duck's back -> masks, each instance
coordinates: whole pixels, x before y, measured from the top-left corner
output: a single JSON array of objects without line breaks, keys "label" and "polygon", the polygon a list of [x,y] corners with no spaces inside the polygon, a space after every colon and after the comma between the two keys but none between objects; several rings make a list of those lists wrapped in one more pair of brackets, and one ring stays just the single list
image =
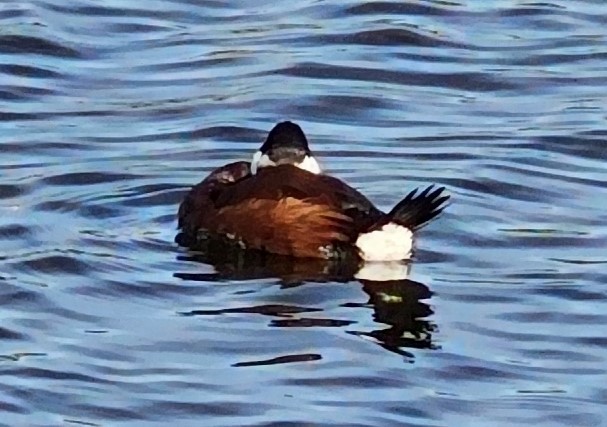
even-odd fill
[{"label": "duck's back", "polygon": [[232,185],[250,176],[250,166],[248,162],[239,161],[225,165],[214,170],[201,182],[193,187],[191,189],[180,204],[178,214],[178,226],[188,238],[186,242],[191,242],[197,233],[204,225],[205,218],[213,213],[215,209],[213,200],[227,188]]},{"label": "duck's back", "polygon": [[261,169],[256,175],[224,190],[214,200],[215,206],[219,209],[230,206],[235,206],[253,199],[280,201],[288,198],[321,205],[326,205],[355,219],[360,220],[364,217],[368,220],[374,220],[382,214],[365,196],[339,179],[326,175],[313,174],[289,165]]},{"label": "duck's back", "polygon": [[345,256],[354,249],[353,243],[362,228],[369,227],[383,215],[366,197],[338,179],[323,175],[315,175],[289,165],[261,169],[258,174],[228,185],[217,186],[210,192],[204,192],[198,197],[208,197],[203,203],[194,203],[200,207],[190,219],[200,230],[232,239],[244,248],[253,248],[284,255],[315,258],[331,258]]}]

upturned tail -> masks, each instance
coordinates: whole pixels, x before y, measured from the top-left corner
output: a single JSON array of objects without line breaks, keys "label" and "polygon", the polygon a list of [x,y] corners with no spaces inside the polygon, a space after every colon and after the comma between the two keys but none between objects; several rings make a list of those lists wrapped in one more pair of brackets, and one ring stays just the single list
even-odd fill
[{"label": "upturned tail", "polygon": [[417,194],[418,190],[413,190],[388,213],[366,231],[357,236],[356,244],[361,258],[365,261],[385,261],[406,260],[411,258],[413,250],[413,233],[428,223],[443,211],[450,196],[442,195],[445,187],[435,188],[431,186]]},{"label": "upturned tail", "polygon": [[436,188],[432,185],[417,194],[418,188],[412,191],[391,210],[388,216],[393,222],[406,227],[412,231],[415,231],[423,227],[440,214],[445,208],[450,197],[449,195],[443,195],[445,187]]}]

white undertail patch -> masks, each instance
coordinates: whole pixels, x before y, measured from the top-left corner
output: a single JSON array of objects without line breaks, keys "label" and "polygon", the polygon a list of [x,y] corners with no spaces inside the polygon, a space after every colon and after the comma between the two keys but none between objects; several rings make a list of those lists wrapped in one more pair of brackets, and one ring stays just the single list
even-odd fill
[{"label": "white undertail patch", "polygon": [[388,223],[380,228],[371,232],[362,234],[357,238],[356,245],[360,251],[362,259],[366,261],[390,261],[407,260],[411,258],[413,246],[413,234],[411,230],[406,227],[393,223]]}]

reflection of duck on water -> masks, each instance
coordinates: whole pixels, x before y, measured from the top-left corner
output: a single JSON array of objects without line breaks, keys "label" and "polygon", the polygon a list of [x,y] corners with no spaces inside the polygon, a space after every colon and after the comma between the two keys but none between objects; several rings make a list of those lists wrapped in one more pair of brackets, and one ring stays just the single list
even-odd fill
[{"label": "reflection of duck on water", "polygon": [[191,252],[186,256],[180,256],[184,260],[191,260],[213,265],[215,272],[210,274],[200,273],[176,273],[179,278],[201,281],[238,280],[246,280],[270,278],[279,278],[283,287],[293,287],[309,282],[342,282],[351,280],[359,267],[357,262],[350,260],[341,260],[305,259],[271,254],[263,251],[243,250],[235,246],[229,241],[218,239],[200,240],[196,252]]},{"label": "reflection of duck on water", "polygon": [[296,305],[270,304],[254,304],[242,307],[199,309],[182,314],[191,316],[200,315],[220,315],[230,313],[254,313],[273,317],[270,326],[283,327],[348,327],[348,333],[372,340],[385,349],[410,358],[412,354],[402,348],[433,348],[432,341],[433,324],[425,318],[433,313],[426,300],[433,294],[426,285],[408,279],[409,265],[400,262],[378,263],[371,268],[362,268],[357,262],[314,259],[300,259],[275,255],[262,252],[237,250],[225,242],[208,241],[204,250],[182,255],[181,259],[213,265],[216,273],[175,273],[176,277],[186,280],[207,282],[220,281],[240,281],[271,278],[278,278],[284,288],[324,282],[345,283],[357,281],[362,284],[362,289],[368,296],[368,300],[348,303],[342,306],[357,309],[373,309],[375,323],[390,326],[368,331],[356,329],[356,320],[322,318],[318,316],[310,317],[309,313],[322,312],[323,308]]},{"label": "reflection of duck on water", "polygon": [[432,293],[428,287],[420,282],[405,279],[384,281],[360,280],[363,286],[363,290],[369,295],[369,304],[374,308],[374,320],[379,323],[387,324],[390,328],[375,330],[368,332],[349,332],[356,335],[371,338],[385,349],[412,358],[412,353],[405,352],[401,348],[434,348],[432,341],[432,333],[436,327],[427,318],[434,313],[431,307],[424,301],[431,297]]}]

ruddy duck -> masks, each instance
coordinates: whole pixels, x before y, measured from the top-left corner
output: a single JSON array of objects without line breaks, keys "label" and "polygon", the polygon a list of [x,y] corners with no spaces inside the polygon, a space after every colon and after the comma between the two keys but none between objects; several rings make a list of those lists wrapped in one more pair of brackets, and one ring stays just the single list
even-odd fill
[{"label": "ruddy duck", "polygon": [[183,236],[179,243],[196,248],[196,242],[209,239],[224,239],[243,249],[251,249],[295,257],[334,259],[352,258],[364,261],[392,261],[410,259],[413,249],[413,234],[442,212],[450,196],[443,195],[444,187],[436,188],[430,186],[420,192],[413,190],[388,213],[380,211],[361,193],[339,179],[321,173],[321,168],[309,149],[307,139],[299,126],[291,122],[283,122],[276,125],[250,163],[237,162],[218,168],[190,191],[180,206],[178,217]]}]

